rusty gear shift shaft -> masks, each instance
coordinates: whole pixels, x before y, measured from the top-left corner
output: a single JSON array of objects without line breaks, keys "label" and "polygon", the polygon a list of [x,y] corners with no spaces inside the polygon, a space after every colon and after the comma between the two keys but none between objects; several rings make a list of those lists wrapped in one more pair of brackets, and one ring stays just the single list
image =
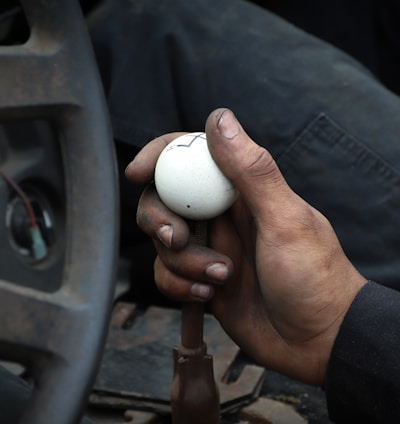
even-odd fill
[{"label": "rusty gear shift shaft", "polygon": [[[212,356],[207,354],[207,347],[203,339],[204,306],[200,303],[189,302],[182,305],[181,344],[174,348],[174,376],[171,391],[171,398],[172,420],[173,424],[220,424],[220,417],[219,392],[214,377]],[[207,241],[207,221],[196,221],[195,226],[195,237],[196,243],[205,245]]]}]

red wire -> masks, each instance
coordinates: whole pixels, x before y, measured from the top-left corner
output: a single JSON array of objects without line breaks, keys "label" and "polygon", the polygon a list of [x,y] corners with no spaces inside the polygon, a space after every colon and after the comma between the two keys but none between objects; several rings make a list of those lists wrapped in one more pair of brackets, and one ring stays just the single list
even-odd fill
[{"label": "red wire", "polygon": [[31,223],[31,227],[34,228],[37,226],[36,218],[30,201],[28,197],[17,183],[10,177],[1,170],[0,171],[0,175],[17,193],[21,198],[27,211]]}]

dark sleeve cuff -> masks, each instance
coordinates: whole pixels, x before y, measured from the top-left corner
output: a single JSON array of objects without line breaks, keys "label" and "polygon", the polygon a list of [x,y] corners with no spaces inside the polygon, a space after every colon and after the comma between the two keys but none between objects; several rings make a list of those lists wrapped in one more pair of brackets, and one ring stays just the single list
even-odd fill
[{"label": "dark sleeve cuff", "polygon": [[372,282],[368,282],[357,295],[346,315],[338,335],[335,341],[328,367],[326,392],[329,412],[331,419],[337,423],[400,423],[400,293]]}]

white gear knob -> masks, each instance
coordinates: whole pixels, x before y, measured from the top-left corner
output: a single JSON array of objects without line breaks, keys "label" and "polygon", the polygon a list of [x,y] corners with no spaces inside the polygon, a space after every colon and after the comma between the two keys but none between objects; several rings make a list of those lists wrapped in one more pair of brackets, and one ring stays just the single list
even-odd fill
[{"label": "white gear knob", "polygon": [[155,186],[162,201],[171,210],[185,218],[193,220],[205,220],[218,216],[231,206],[237,195],[236,191],[231,183],[220,170],[212,158],[207,146],[206,133],[196,132],[183,135],[168,144],[159,157],[155,169]]}]

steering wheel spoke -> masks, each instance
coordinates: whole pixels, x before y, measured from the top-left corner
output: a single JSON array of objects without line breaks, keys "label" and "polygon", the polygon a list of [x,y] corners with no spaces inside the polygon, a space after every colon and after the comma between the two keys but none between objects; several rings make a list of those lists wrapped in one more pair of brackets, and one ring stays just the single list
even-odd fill
[{"label": "steering wheel spoke", "polygon": [[[80,85],[79,71],[82,66],[79,55],[85,50],[77,48],[75,53],[71,51],[72,46],[79,43],[80,30],[75,33],[68,28],[69,23],[68,16],[63,16],[60,10],[63,6],[61,1],[57,6],[52,2],[41,2],[40,8],[36,0],[20,0],[31,29],[31,34],[27,42],[21,45],[0,47],[1,74],[0,79],[1,94],[0,101],[0,118],[6,119],[13,118],[48,116],[55,116],[56,107],[68,105],[79,105],[79,98],[75,97],[74,84]],[[76,63],[71,62],[70,57],[76,53]]]},{"label": "steering wheel spoke", "polygon": [[50,357],[55,356],[62,360],[67,361],[72,356],[79,354],[80,345],[65,344],[65,332],[76,332],[78,327],[87,319],[87,308],[74,299],[69,299],[62,291],[54,293],[46,293],[0,280],[0,297],[1,301],[0,316],[0,350],[4,359],[17,360],[26,365],[32,365],[36,359],[42,356]]},{"label": "steering wheel spoke", "polygon": [[55,52],[46,55],[36,52],[27,50],[26,46],[15,46],[11,47],[0,47],[1,74],[0,79],[2,95],[0,97],[0,118],[4,119],[25,118],[44,116],[48,116],[55,113],[52,108],[66,105],[73,104],[74,100],[66,90],[65,84],[56,73],[57,70],[51,65],[55,59],[62,56],[62,52]]}]

